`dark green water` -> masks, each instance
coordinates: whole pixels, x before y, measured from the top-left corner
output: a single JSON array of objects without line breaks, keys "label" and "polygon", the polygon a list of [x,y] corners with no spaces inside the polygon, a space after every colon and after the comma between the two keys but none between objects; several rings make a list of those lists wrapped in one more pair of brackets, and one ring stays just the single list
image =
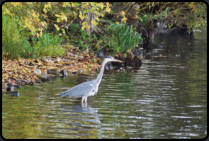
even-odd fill
[{"label": "dark green water", "polygon": [[189,139],[204,138],[207,134],[207,33],[195,32],[194,37],[184,36],[160,35],[156,35],[155,42],[164,46],[162,49],[157,49],[158,53],[146,59],[142,59],[143,65],[139,70],[128,70],[124,73],[105,71],[98,92],[95,96],[88,97],[88,105],[81,105],[81,98],[61,98],[60,93],[78,84],[95,78],[98,74],[68,76],[66,79],[58,78],[56,80],[31,86],[26,86],[19,89],[20,97],[12,97],[5,94],[2,95],[2,134],[4,138],[122,138],[133,138],[162,139],[167,138],[172,139],[179,138]]}]

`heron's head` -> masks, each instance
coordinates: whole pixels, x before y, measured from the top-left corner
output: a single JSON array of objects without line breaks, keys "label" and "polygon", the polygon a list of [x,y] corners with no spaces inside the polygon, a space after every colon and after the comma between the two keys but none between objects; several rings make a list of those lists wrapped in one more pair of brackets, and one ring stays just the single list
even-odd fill
[{"label": "heron's head", "polygon": [[122,63],[124,61],[118,60],[110,56],[106,56],[104,60],[105,64],[107,62],[121,62]]}]

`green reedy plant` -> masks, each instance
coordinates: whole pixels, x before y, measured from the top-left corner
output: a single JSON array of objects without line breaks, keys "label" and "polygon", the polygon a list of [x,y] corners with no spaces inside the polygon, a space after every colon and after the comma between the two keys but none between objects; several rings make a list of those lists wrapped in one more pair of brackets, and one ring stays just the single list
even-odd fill
[{"label": "green reedy plant", "polygon": [[109,47],[118,53],[126,53],[128,49],[130,52],[134,47],[138,46],[138,45],[142,40],[141,34],[137,33],[139,32],[134,31],[132,26],[133,25],[129,26],[123,23],[119,24],[112,23],[108,28],[107,31],[108,43]]}]

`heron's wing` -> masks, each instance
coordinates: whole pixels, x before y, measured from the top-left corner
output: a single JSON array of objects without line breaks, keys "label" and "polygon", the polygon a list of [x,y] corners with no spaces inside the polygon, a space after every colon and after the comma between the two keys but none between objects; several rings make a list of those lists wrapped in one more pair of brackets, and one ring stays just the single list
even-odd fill
[{"label": "heron's wing", "polygon": [[94,84],[95,80],[91,80],[93,81],[88,81],[75,86],[75,87],[72,88],[60,94],[61,97],[67,96],[80,97],[85,96],[92,92],[94,90],[95,86]]}]

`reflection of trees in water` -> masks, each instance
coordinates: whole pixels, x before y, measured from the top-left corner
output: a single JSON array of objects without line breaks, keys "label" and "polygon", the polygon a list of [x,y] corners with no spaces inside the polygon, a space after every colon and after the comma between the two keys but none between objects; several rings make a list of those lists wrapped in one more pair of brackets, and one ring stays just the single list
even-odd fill
[{"label": "reflection of trees in water", "polygon": [[[159,56],[171,57],[170,56],[175,53],[175,55],[185,58],[185,54],[188,52],[193,51],[195,47],[195,41],[194,36],[196,33],[190,35],[188,34],[184,35],[174,34],[169,33],[171,34],[157,34],[154,42],[156,43],[154,44],[162,45],[162,47],[156,47],[158,46],[151,48],[147,49],[145,54],[146,54],[145,58],[148,59],[152,59],[153,61],[158,60],[160,59],[165,60],[165,58]],[[159,57],[154,57],[157,56]]]}]

